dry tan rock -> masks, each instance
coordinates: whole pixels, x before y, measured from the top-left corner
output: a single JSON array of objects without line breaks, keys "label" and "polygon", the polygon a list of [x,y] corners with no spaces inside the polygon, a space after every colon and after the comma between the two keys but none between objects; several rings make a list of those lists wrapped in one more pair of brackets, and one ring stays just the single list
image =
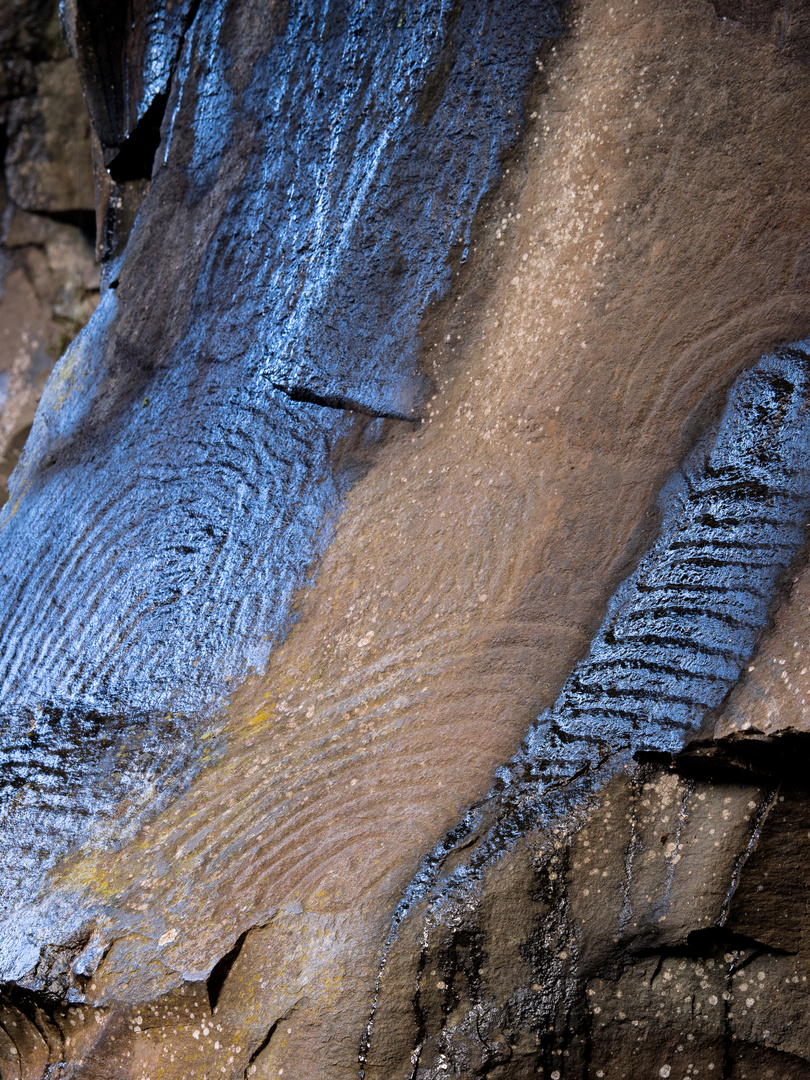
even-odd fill
[{"label": "dry tan rock", "polygon": [[744,678],[731,694],[714,727],[714,737],[720,739],[743,733],[773,735],[785,733],[810,731],[810,721],[807,704],[810,693],[810,587],[810,574],[803,569],[795,579],[789,596],[776,612],[773,629],[764,636]]},{"label": "dry tan rock", "polygon": [[36,91],[32,97],[22,97],[12,102],[9,113],[9,145],[6,155],[6,177],[11,198],[19,208],[46,213],[94,209],[94,187],[90,146],[90,124],[74,61],[70,58],[41,62],[35,69]]}]

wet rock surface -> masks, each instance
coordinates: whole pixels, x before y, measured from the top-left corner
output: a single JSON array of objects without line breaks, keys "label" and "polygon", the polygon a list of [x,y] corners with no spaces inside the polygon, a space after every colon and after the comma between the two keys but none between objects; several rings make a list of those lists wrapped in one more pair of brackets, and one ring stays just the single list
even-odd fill
[{"label": "wet rock surface", "polygon": [[[519,134],[524,103],[539,54],[561,30],[555,5],[431,7],[404,16],[385,5],[280,9],[225,4],[130,13],[143,32],[133,37],[119,17],[68,4],[64,15],[95,128],[100,220],[121,201],[114,185],[138,182],[143,204],[132,230],[111,227],[101,302],[90,325],[65,355],[48,383],[2,518],[4,609],[0,633],[4,763],[8,774],[8,873],[4,972],[33,989],[51,989],[36,960],[55,920],[61,936],[75,940],[91,914],[70,904],[49,915],[23,895],[60,859],[83,844],[124,843],[144,807],[153,815],[201,765],[226,758],[229,737],[211,707],[224,701],[230,681],[262,666],[294,617],[293,601],[330,534],[345,491],[367,468],[392,419],[416,421],[429,381],[419,364],[418,325],[425,311],[450,285],[453,255],[465,258],[473,214],[500,174],[502,155]],[[142,152],[150,113],[160,135],[135,176],[123,164]],[[167,249],[184,253],[183,273],[167,279],[153,271]]]},{"label": "wet rock surface", "polygon": [[[366,1077],[801,1077],[808,1074],[806,697],[802,352],[776,348],[808,335],[808,75],[797,5],[629,2],[575,6],[553,53],[561,13],[552,7],[436,10],[227,6],[133,6],[136,34],[79,0],[65,15],[94,129],[100,252],[107,289],[100,309],[52,378],[3,516],[4,923],[0,1071],[3,1076]],[[498,800],[523,777],[522,812],[508,830]],[[664,565],[662,604],[635,587]],[[430,849],[438,851],[426,883],[411,884]],[[683,583],[703,589],[689,605],[671,595]],[[537,778],[560,785],[545,803]]]}]

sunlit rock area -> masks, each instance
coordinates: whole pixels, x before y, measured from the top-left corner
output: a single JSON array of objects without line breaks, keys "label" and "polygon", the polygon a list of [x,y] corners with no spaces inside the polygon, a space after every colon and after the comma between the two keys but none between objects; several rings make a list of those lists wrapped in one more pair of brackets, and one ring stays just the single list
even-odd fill
[{"label": "sunlit rock area", "polygon": [[810,573],[807,569],[810,470],[810,5],[801,0],[422,0],[409,6],[384,0],[0,0],[0,103],[5,171],[0,279],[0,778],[0,1078],[19,1080],[529,1080],[802,1080],[810,1077]]}]

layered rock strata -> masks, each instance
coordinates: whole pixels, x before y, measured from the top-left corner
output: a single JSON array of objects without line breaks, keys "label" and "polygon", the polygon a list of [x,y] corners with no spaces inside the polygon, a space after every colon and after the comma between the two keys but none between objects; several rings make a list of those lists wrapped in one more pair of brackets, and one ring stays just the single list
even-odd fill
[{"label": "layered rock strata", "polygon": [[[100,311],[52,380],[0,531],[9,600],[4,701],[9,748],[29,738],[31,771],[4,805],[11,896],[26,899],[4,935],[3,1067],[22,1075],[228,1077],[484,1076],[797,1076],[806,1076],[804,712],[807,584],[799,561],[788,569],[784,599],[751,658],[745,659],[768,613],[739,601],[732,632],[737,688],[694,730],[620,744],[628,759],[557,823],[519,835],[486,865],[467,928],[424,919],[429,897],[415,903],[388,955],[370,1042],[363,1039],[390,921],[424,857],[486,792],[596,642],[612,595],[667,535],[657,498],[668,477],[718,428],[730,387],[766,353],[808,335],[808,76],[797,6],[617,1],[578,6],[554,52],[540,48],[560,23],[499,32],[452,15],[349,8],[308,37],[305,9],[210,8],[154,32],[177,59],[165,91],[143,96],[140,76],[116,77],[115,129],[98,135],[102,165],[130,207],[101,238],[109,289]],[[162,92],[167,96],[149,180],[111,167]],[[468,128],[450,123],[478,64],[480,44],[507,64],[509,79],[471,99]],[[444,218],[426,193],[457,177],[455,153],[472,163]],[[766,560],[779,578],[786,554],[771,547]],[[473,858],[475,838],[441,867]],[[735,675],[717,662],[721,697]],[[93,62],[78,65],[90,96]]]}]

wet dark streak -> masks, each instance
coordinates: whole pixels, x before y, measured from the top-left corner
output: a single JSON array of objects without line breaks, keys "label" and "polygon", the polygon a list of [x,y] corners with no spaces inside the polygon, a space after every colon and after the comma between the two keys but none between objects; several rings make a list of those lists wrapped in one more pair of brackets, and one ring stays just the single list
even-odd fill
[{"label": "wet dark streak", "polygon": [[[576,829],[596,791],[639,752],[675,753],[697,732],[707,712],[719,708],[751,657],[790,566],[804,544],[810,508],[810,342],[802,342],[770,353],[735,382],[715,435],[705,438],[662,492],[660,534],[633,574],[618,588],[587,655],[569,675],[554,705],[536,720],[515,757],[500,769],[489,796],[471,809],[424,860],[396,910],[383,955],[373,1004],[360,1049],[360,1075],[364,1076],[382,975],[404,919],[419,900],[428,900],[424,939],[431,924],[466,925],[460,911],[472,905],[484,870],[532,827]],[[740,561],[741,532],[760,523],[772,530],[772,543],[756,543],[758,559]],[[454,868],[444,872],[446,862],[469,843],[469,849]],[[678,578],[687,566],[693,578],[687,587]],[[683,558],[690,546],[709,554]],[[680,599],[684,588],[691,590],[688,606]]]}]

